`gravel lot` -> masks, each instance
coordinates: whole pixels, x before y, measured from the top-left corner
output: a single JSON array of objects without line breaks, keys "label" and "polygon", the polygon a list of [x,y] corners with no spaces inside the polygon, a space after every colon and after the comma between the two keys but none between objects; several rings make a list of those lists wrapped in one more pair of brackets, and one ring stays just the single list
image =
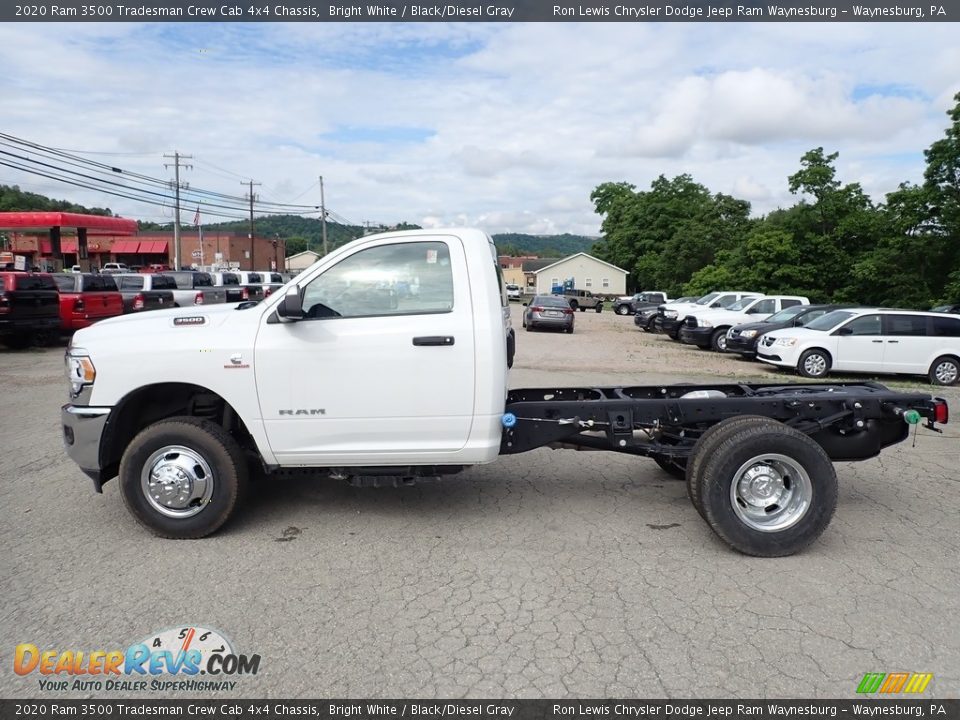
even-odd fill
[{"label": "gravel lot", "polygon": [[[189,543],[156,539],[137,526],[124,510],[115,481],[100,496],[60,449],[59,407],[65,399],[61,348],[0,353],[0,374],[7,396],[1,426],[0,489],[3,601],[0,613],[0,696],[43,697],[36,677],[13,674],[13,646],[25,642],[58,649],[121,649],[160,629],[197,624],[222,630],[240,652],[261,654],[260,674],[240,678],[236,689],[219,697],[456,697],[851,697],[864,672],[925,671],[936,675],[925,696],[960,697],[960,535],[960,425],[948,426],[943,436],[925,432],[866,463],[839,465],[840,503],[832,525],[818,542],[801,555],[775,561],[742,557],[720,543],[690,505],[682,487],[649,461],[616,454],[542,450],[507,458],[443,481],[389,489],[357,489],[326,479],[297,477],[262,482],[236,520],[214,537]],[[513,385],[646,384],[731,378],[788,381],[789,375],[638,332],[629,317],[578,312],[575,335],[520,331],[520,306],[513,308],[519,343]],[[150,697],[151,692],[76,692],[45,697]],[[960,393],[951,388],[946,395],[960,420]],[[930,391],[921,380],[883,381]]]}]

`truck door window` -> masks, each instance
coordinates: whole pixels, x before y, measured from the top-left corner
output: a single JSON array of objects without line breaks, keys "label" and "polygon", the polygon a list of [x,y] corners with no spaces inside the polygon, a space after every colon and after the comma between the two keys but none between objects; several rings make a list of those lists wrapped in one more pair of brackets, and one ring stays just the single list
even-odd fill
[{"label": "truck door window", "polygon": [[340,262],[309,283],[305,288],[302,304],[305,317],[309,319],[327,317],[357,317],[435,313],[449,312],[453,307],[453,283],[449,249],[444,242],[430,241],[383,245],[359,251]]}]

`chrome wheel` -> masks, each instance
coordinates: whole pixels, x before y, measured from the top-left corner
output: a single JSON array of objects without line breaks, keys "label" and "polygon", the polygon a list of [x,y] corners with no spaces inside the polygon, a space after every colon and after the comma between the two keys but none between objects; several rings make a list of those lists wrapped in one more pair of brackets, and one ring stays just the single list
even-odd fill
[{"label": "chrome wheel", "polygon": [[145,498],[153,509],[168,517],[180,519],[191,517],[202,511],[209,502],[213,494],[215,477],[208,462],[196,451],[182,446],[166,446],[152,453],[143,466],[141,474],[141,489]]},{"label": "chrome wheel", "polygon": [[957,382],[960,371],[958,368],[957,363],[951,360],[943,360],[935,365],[933,372],[934,377],[937,383],[943,385],[951,385]]},{"label": "chrome wheel", "polygon": [[818,353],[814,353],[807,356],[803,361],[803,368],[806,374],[811,377],[818,377],[824,375],[827,370],[827,362],[825,357]]},{"label": "chrome wheel", "polygon": [[742,464],[735,474],[730,489],[730,499],[735,513],[742,522],[752,529],[764,532],[778,532],[790,528],[800,520],[810,507],[813,497],[812,483],[806,470],[794,459],[780,454],[767,454],[754,457]]}]

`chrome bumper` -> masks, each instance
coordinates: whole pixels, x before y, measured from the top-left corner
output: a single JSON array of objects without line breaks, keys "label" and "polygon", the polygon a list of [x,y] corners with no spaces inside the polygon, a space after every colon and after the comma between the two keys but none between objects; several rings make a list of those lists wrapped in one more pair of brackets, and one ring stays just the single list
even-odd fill
[{"label": "chrome bumper", "polygon": [[97,492],[101,492],[103,482],[100,456],[101,438],[112,408],[100,407],[78,406],[68,404],[61,407],[61,420],[64,446],[68,455],[80,468],[84,473],[93,479]]}]

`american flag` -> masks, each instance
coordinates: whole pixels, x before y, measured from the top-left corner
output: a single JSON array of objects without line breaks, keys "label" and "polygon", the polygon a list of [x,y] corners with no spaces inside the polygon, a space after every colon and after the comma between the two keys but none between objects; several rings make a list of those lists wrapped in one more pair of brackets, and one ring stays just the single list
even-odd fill
[{"label": "american flag", "polygon": [[199,226],[201,222],[200,210],[198,205],[193,221],[194,226]]}]

